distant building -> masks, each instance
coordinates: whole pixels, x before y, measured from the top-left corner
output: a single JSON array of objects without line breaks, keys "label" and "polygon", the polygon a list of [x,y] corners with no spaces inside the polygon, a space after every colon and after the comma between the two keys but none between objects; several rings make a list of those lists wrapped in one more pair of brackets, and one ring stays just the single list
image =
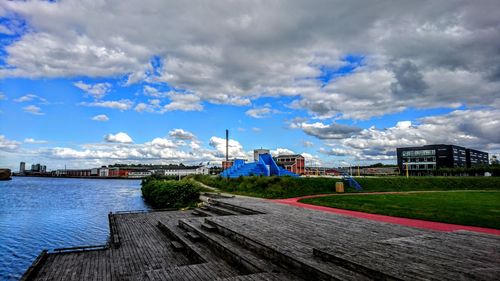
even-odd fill
[{"label": "distant building", "polygon": [[218,166],[212,166],[210,167],[209,168],[209,174],[212,175],[216,175],[220,174],[223,170],[222,167]]},{"label": "distant building", "polygon": [[419,147],[415,147],[397,148],[397,156],[398,166],[402,174],[405,174],[407,167],[409,175],[423,175],[430,174],[431,171],[441,168],[448,168],[471,167],[488,164],[488,153],[472,149],[468,149],[460,146],[439,144],[437,145],[427,145]]},{"label": "distant building", "polygon": [[467,167],[471,167],[483,165],[488,165],[489,163],[488,153],[472,149],[466,149],[466,159]]},{"label": "distant building", "polygon": [[[44,165],[42,165],[38,163],[37,164],[33,164],[32,163],[30,172],[33,173],[45,173],[46,171],[46,166]],[[26,174],[26,169],[25,172]],[[22,163],[24,163],[23,161]]]},{"label": "distant building", "polygon": [[109,168],[108,169],[108,177],[128,177],[128,175],[130,171],[131,170],[123,168],[117,167],[111,167]]},{"label": "distant building", "polygon": [[282,166],[289,171],[296,174],[300,175],[304,175],[305,173],[305,159],[302,155],[296,154],[292,155],[280,155],[276,157],[275,158],[278,165]]},{"label": "distant building", "polygon": [[222,163],[222,169],[225,170],[233,166],[234,162],[234,160],[223,160]]},{"label": "distant building", "polygon": [[25,174],[26,168],[26,163],[24,162],[20,162],[20,166],[19,171],[20,174]]},{"label": "distant building", "polygon": [[32,164],[31,167],[31,172],[40,172],[40,166],[42,165],[38,164]]},{"label": "distant building", "polygon": [[[399,168],[395,167],[362,167],[364,168],[360,168],[359,173],[360,175],[365,176],[392,176],[400,174]],[[353,173],[355,175],[357,175],[357,169],[354,173],[354,170]]]},{"label": "distant building", "polygon": [[153,175],[151,171],[138,170],[136,171],[130,171],[128,174],[128,178],[136,178],[138,179]]},{"label": "distant building", "polygon": [[91,173],[91,169],[59,169],[57,170],[56,171],[55,176],[62,177],[90,177]]},{"label": "distant building", "polygon": [[305,167],[304,169],[306,177],[307,176],[336,176],[341,175],[341,171],[338,170],[338,169],[326,167]]},{"label": "distant building", "polygon": [[164,175],[167,176],[183,176],[195,174],[202,174],[206,175],[209,174],[209,168],[205,166],[173,166],[175,167],[170,167],[164,170]]}]

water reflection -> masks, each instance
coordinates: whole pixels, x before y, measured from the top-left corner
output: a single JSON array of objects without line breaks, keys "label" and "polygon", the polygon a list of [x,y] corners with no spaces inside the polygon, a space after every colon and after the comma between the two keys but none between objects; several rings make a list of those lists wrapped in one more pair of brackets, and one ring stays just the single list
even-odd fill
[{"label": "water reflection", "polygon": [[17,280],[42,249],[50,249],[75,246],[104,244],[109,234],[107,216],[110,211],[149,209],[141,197],[140,180],[110,180],[39,178],[21,178],[17,177],[12,180],[0,182],[0,261],[0,280]]}]

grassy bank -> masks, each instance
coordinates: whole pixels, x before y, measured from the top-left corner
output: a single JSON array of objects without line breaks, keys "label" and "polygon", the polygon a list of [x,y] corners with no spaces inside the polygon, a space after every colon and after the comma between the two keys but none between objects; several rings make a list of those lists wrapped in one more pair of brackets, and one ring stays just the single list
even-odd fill
[{"label": "grassy bank", "polygon": [[257,176],[243,177],[233,179],[229,179],[220,177],[200,176],[196,176],[196,180],[208,185],[219,189],[224,192],[232,193],[242,195],[266,198],[285,198],[302,196],[306,195],[330,193],[334,192],[334,187],[336,180],[325,178],[303,178],[281,177],[261,177]]},{"label": "grassy bank", "polygon": [[[202,176],[195,176],[196,180],[219,189],[224,192],[257,197],[268,198],[286,198],[303,196],[308,195],[334,193],[335,182],[340,181],[340,179],[328,178],[302,178],[280,177],[261,177],[257,176],[232,179],[228,179],[220,177]],[[375,178],[355,178],[363,186],[363,192],[404,191],[435,190],[500,190],[500,178],[496,177],[412,177],[408,178],[402,177],[379,177]],[[346,192],[357,192],[353,189],[349,188],[346,183]]]},{"label": "grassy bank", "polygon": [[200,192],[203,191],[199,184],[189,180],[180,180],[182,181],[168,179],[154,178],[146,178],[142,183],[141,191],[144,198],[149,204],[156,208],[182,208],[194,206],[198,201]]},{"label": "grassy bank", "polygon": [[310,204],[345,209],[394,216],[427,220],[465,225],[486,227],[500,229],[500,192],[496,191],[481,192],[477,191],[468,192],[466,191],[459,191],[455,192],[418,193],[406,194],[390,194],[356,195],[330,196],[324,197],[303,199],[299,202]]}]

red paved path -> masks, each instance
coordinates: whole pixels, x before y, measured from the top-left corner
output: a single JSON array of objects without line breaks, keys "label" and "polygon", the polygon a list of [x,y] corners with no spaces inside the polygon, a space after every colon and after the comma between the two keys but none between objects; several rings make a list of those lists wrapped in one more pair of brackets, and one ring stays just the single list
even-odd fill
[{"label": "red paved path", "polygon": [[284,204],[320,211],[333,213],[377,221],[402,225],[412,227],[449,232],[459,230],[465,230],[496,235],[500,235],[500,230],[488,228],[480,227],[468,226],[453,224],[405,218],[374,214],[328,207],[306,204],[298,202],[299,199],[333,195],[331,194],[326,194],[322,195],[317,195],[300,197],[283,199],[277,199],[272,201]]}]

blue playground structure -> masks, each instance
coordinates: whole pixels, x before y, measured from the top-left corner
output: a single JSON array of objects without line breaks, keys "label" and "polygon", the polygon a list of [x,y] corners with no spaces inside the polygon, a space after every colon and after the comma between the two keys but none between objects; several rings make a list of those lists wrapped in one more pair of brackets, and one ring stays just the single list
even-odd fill
[{"label": "blue playground structure", "polygon": [[344,172],[343,174],[342,172],[342,179],[347,182],[350,187],[354,188],[358,191],[360,191],[362,190],[362,186],[350,175],[349,174]]},{"label": "blue playground structure", "polygon": [[237,178],[241,176],[261,175],[264,176],[283,176],[300,177],[298,175],[278,166],[270,154],[266,153],[259,155],[259,159],[257,162],[247,163],[243,160],[239,159],[235,160],[232,166],[223,171],[220,176],[228,178]]}]

